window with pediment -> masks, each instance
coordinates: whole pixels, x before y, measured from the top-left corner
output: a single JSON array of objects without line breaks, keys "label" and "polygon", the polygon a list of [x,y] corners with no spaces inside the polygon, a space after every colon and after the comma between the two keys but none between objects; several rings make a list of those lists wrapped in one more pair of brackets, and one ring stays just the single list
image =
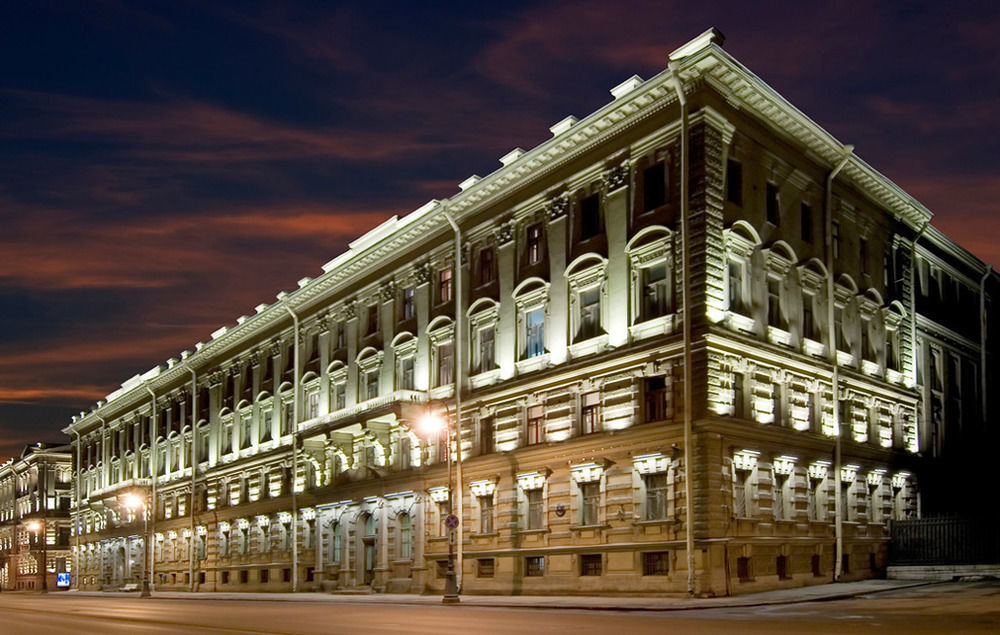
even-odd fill
[{"label": "window with pediment", "polygon": [[496,369],[496,333],[499,311],[499,304],[490,299],[482,299],[473,304],[469,310],[469,322],[472,345],[471,356],[472,374],[478,374]]}]

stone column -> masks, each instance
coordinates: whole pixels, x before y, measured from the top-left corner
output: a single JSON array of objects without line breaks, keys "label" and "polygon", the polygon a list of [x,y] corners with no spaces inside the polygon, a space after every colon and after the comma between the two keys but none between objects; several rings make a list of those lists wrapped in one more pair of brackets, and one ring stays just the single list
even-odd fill
[{"label": "stone column", "polygon": [[629,167],[627,162],[609,169],[604,175],[605,189],[604,199],[605,229],[608,247],[607,282],[607,309],[603,312],[607,320],[605,324],[609,345],[615,347],[627,344],[629,337],[629,273],[628,260],[626,252],[628,219],[629,191]]},{"label": "stone column", "polygon": [[380,307],[380,330],[382,334],[384,354],[380,374],[380,394],[386,394],[395,390],[395,359],[392,341],[394,337],[395,319],[395,300],[396,290],[395,285],[390,282],[382,286],[379,293]]},{"label": "stone column", "polygon": [[497,273],[499,281],[499,296],[500,306],[498,320],[496,350],[496,360],[502,380],[514,377],[517,355],[516,318],[516,309],[513,298],[516,273],[516,245],[514,239],[514,227],[510,221],[501,225],[497,232]]},{"label": "stone column", "polygon": [[349,406],[358,403],[358,368],[356,362],[358,352],[358,319],[356,301],[351,300],[345,309],[345,318],[342,323],[346,331],[346,338],[348,361],[346,393],[346,405]]},{"label": "stone column", "polygon": [[418,266],[414,274],[415,288],[415,303],[417,322],[417,346],[414,363],[414,388],[419,391],[429,390],[430,378],[430,341],[426,331],[430,314],[430,280],[431,274],[428,264]]},{"label": "stone column", "polygon": [[546,344],[550,354],[550,363],[557,364],[564,362],[568,355],[568,330],[569,326],[568,313],[569,308],[568,287],[564,274],[567,266],[567,224],[568,199],[563,196],[554,200],[547,209],[548,225],[546,232],[550,273],[549,278],[550,282]]}]

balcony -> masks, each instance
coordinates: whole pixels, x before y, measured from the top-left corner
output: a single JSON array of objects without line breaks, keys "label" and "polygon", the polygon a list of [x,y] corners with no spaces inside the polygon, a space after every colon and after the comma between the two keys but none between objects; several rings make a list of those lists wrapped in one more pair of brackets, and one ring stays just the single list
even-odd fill
[{"label": "balcony", "polygon": [[299,423],[298,428],[299,433],[305,435],[316,435],[347,426],[353,423],[389,414],[393,414],[401,418],[415,418],[419,416],[412,410],[421,409],[426,402],[425,393],[411,390],[398,390],[391,393],[370,399],[349,407],[345,408]]}]

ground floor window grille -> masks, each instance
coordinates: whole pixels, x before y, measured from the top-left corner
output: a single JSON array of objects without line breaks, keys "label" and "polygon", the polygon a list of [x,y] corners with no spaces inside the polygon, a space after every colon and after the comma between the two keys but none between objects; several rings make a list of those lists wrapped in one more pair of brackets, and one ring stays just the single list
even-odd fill
[{"label": "ground floor window grille", "polygon": [[477,572],[477,577],[484,578],[490,578],[494,577],[495,567],[495,562],[493,558],[486,558],[482,559],[478,559],[477,564],[478,567]]},{"label": "ground floor window grille", "polygon": [[525,558],[525,575],[529,577],[544,576],[544,556],[529,556]]},{"label": "ground floor window grille", "polygon": [[581,576],[600,576],[602,573],[602,554],[583,554],[580,556],[581,566]]},{"label": "ground floor window grille", "polygon": [[669,571],[669,552],[663,551],[659,552],[646,552],[642,554],[643,560],[643,575],[649,576],[652,575],[667,575]]}]

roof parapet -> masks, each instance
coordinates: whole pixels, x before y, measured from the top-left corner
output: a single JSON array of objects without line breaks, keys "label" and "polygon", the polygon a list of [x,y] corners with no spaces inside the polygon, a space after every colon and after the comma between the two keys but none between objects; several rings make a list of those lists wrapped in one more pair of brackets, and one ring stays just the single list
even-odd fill
[{"label": "roof parapet", "polygon": [[625,96],[634,90],[642,84],[644,80],[639,75],[633,75],[633,76],[611,89],[610,92],[616,100]]}]

